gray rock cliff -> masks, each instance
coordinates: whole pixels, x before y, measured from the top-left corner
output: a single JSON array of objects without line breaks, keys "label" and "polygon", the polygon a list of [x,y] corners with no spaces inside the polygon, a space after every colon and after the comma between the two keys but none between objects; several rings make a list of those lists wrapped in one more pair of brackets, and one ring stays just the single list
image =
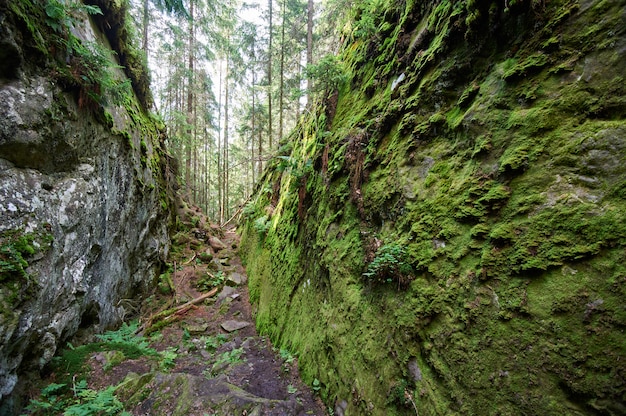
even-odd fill
[{"label": "gray rock cliff", "polygon": [[[0,413],[7,408],[6,399],[20,383],[22,374],[42,369],[63,343],[84,329],[97,332],[117,325],[137,308],[142,297],[151,289],[169,252],[168,228],[171,224],[171,187],[166,176],[171,173],[163,144],[163,134],[155,122],[136,100],[131,90],[124,104],[100,106],[95,109],[81,108],[76,91],[59,84],[49,60],[36,55],[28,45],[28,32],[19,26],[20,19],[0,6],[0,44],[5,45],[0,74],[0,246],[0,397],[5,399],[4,406],[0,400]],[[94,39],[106,47],[106,40],[87,22],[75,33],[79,38]]]}]

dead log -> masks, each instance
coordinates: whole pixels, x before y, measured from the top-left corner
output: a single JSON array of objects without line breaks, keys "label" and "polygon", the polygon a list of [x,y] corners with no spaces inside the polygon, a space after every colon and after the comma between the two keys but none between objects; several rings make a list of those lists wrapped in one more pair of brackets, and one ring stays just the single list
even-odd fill
[{"label": "dead log", "polygon": [[146,321],[137,331],[138,335],[140,333],[147,335],[170,323],[179,319],[194,306],[217,294],[219,288],[214,288],[214,289],[182,305],[159,312],[149,317]]}]

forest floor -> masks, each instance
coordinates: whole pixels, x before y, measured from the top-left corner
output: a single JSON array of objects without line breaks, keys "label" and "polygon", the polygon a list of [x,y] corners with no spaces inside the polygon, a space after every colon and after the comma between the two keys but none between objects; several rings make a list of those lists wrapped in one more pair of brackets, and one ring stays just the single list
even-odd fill
[{"label": "forest floor", "polygon": [[[108,344],[89,349],[90,353],[84,356],[83,373],[78,376],[58,369],[49,382],[55,382],[54,378],[71,379],[75,386],[78,377],[86,379],[88,391],[101,392],[114,385],[114,393],[126,411],[134,415],[325,415],[324,405],[314,391],[300,380],[297,367],[297,358],[287,351],[275,349],[267,338],[257,333],[246,284],[247,278],[237,251],[239,238],[233,229],[224,231],[212,227],[213,236],[197,229],[179,239],[177,257],[181,262],[174,265],[170,285],[173,290],[166,303],[156,302],[143,315],[131,338],[115,335],[108,338]],[[128,347],[128,342],[132,343],[149,354],[133,354]],[[167,312],[156,317],[157,311]]]}]

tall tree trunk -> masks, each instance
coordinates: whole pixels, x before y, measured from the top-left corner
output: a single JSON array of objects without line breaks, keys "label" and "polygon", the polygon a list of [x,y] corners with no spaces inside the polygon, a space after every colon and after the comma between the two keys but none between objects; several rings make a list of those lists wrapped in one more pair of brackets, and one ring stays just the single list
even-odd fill
[{"label": "tall tree trunk", "polygon": [[217,177],[218,199],[217,215],[221,225],[223,213],[223,205],[222,188],[223,184],[222,171],[221,140],[221,127],[222,119],[221,121],[222,99],[222,80],[223,76],[222,69],[222,63],[220,59],[219,68],[219,85],[218,112],[218,126],[217,149]]},{"label": "tall tree trunk", "polygon": [[[225,80],[224,117],[224,135],[223,158],[223,182],[224,186],[223,195],[224,200],[220,220],[220,224],[223,224],[228,215],[229,177],[228,169],[229,167],[228,159],[229,141],[229,63],[230,57],[227,51],[226,61]],[[231,42],[229,38],[227,42]]]},{"label": "tall tree trunk", "polygon": [[280,56],[279,85],[279,129],[278,140],[282,139],[283,134],[284,116],[283,112],[284,100],[284,73],[285,51],[285,37],[286,15],[286,4],[287,0],[283,0],[282,5],[282,16]]},{"label": "tall tree trunk", "polygon": [[143,22],[142,20],[143,25],[142,30],[142,49],[146,55],[146,59],[148,56],[148,32],[150,16],[149,7],[149,0],[144,0],[143,5]]},{"label": "tall tree trunk", "polygon": [[[255,162],[254,151],[255,139],[254,141],[256,126],[256,93],[255,89],[256,85],[256,72],[253,67],[252,82],[252,109],[251,114],[252,112],[251,123],[251,133],[252,155],[252,182],[255,183],[255,175],[256,167]],[[259,159],[258,163],[260,164],[260,159],[261,157],[260,152],[257,156]]]},{"label": "tall tree trunk", "polygon": [[252,163],[245,163],[245,192],[244,199],[247,199],[250,194],[251,194],[254,181],[254,165],[252,164],[254,159],[254,144],[253,133],[247,137],[246,148],[250,150],[250,152]]},{"label": "tall tree trunk", "polygon": [[188,122],[187,134],[188,144],[187,142],[186,157],[185,184],[187,195],[191,196],[190,191],[192,148],[193,144],[191,127],[193,122],[193,100],[194,96],[193,92],[194,62],[194,1],[190,1],[189,8],[189,46],[188,69],[187,102],[187,124]]},{"label": "tall tree trunk", "polygon": [[263,151],[262,128],[259,128],[258,137],[258,158],[259,156],[257,168],[258,166],[258,179],[260,180],[262,175],[263,163],[262,159]]},{"label": "tall tree trunk", "polygon": [[[302,64],[305,52],[306,51],[300,51],[298,55],[297,64],[297,78],[301,80],[302,74]],[[300,119],[300,115],[301,107],[300,101],[299,97],[296,101],[296,110],[295,117],[296,125]],[[307,96],[307,105],[308,103],[308,94]]]},{"label": "tall tree trunk", "polygon": [[[308,0],[307,13],[307,66],[313,64],[313,22],[314,4],[313,0]],[[307,76],[307,106],[311,107],[311,100],[312,80],[310,76]]]},{"label": "tall tree trunk", "polygon": [[[194,116],[193,121],[193,139],[192,143],[193,149],[193,177],[192,184],[193,201],[197,206],[199,201],[198,186],[198,145],[197,147],[198,141],[198,117]],[[194,107],[193,111],[196,116],[197,114],[197,99],[192,107]]]},{"label": "tall tree trunk", "polygon": [[209,192],[208,192],[210,180],[210,170],[208,154],[210,149],[209,144],[209,139],[208,130],[205,125],[205,128],[203,129],[204,137],[204,180],[203,193],[204,211],[206,215],[209,215]]},{"label": "tall tree trunk", "polygon": [[271,150],[273,145],[272,132],[272,51],[273,29],[273,0],[269,0],[269,32],[268,55],[268,120],[268,126],[269,148]]},{"label": "tall tree trunk", "polygon": [[[255,145],[256,119],[256,68],[255,37],[252,37],[252,58],[253,62],[252,71],[252,116],[251,125],[252,123],[251,132],[251,141],[253,150]],[[254,156],[254,149],[252,154],[252,161],[253,183],[255,182],[255,177],[256,168]],[[257,164],[261,164],[260,160],[261,156],[260,142],[259,145],[259,153],[257,154],[258,160]]]}]

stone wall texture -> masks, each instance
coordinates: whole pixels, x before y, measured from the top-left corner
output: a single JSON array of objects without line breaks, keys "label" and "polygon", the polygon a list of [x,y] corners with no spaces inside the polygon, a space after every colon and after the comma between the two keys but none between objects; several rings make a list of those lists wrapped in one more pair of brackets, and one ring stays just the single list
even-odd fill
[{"label": "stone wall texture", "polygon": [[[59,347],[82,330],[96,332],[113,327],[138,308],[140,300],[151,289],[168,253],[169,245],[168,229],[172,220],[166,178],[168,157],[163,148],[163,133],[132,96],[124,105],[93,109],[80,108],[75,93],[59,86],[49,64],[37,62],[23,44],[24,31],[10,25],[6,14],[1,14],[0,39],[3,63],[0,73],[0,232],[5,251],[9,242],[24,236],[28,246],[24,258],[28,264],[22,276],[3,275],[0,279],[0,397],[6,399],[19,386],[23,374],[42,369],[51,359]],[[81,37],[98,40],[102,38],[88,22],[76,33]],[[3,251],[1,261],[10,254]]]}]

